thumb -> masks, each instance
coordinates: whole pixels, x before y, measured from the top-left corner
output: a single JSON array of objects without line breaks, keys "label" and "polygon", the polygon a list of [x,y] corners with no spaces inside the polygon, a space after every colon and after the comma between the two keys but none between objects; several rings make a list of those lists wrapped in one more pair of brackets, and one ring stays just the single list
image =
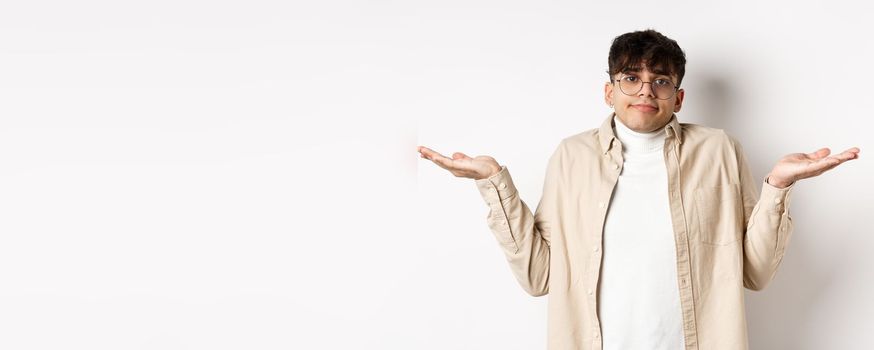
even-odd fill
[{"label": "thumb", "polygon": [[830,153],[830,149],[828,148],[822,148],[812,153],[808,154],[808,156],[815,160],[818,160],[823,158],[829,155]]},{"label": "thumb", "polygon": [[470,159],[470,157],[460,152],[456,152],[452,154],[452,159],[456,160],[461,159]]}]

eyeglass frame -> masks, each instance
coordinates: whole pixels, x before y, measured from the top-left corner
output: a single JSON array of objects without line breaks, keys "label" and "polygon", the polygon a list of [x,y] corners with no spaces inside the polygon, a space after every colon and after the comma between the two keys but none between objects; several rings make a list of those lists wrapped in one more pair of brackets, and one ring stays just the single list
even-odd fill
[{"label": "eyeglass frame", "polygon": [[[620,82],[619,89],[622,93],[628,96],[633,96],[638,93],[642,90],[644,84],[649,83],[651,86],[651,91],[653,92],[653,96],[657,99],[662,100],[668,100],[675,97],[680,88],[678,85],[674,86],[672,95],[667,98],[661,99],[663,98],[658,98],[655,94],[654,90],[652,87],[652,81],[648,82],[641,81],[639,89],[633,93],[630,94],[625,92],[621,87],[621,79],[626,76],[632,76],[621,72],[620,79],[611,79],[611,83]],[[674,85],[673,81],[667,80],[672,85]]]}]

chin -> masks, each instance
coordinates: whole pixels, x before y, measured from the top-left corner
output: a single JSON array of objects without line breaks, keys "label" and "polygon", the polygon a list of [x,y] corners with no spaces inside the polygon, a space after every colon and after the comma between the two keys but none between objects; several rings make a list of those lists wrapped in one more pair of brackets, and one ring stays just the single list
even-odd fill
[{"label": "chin", "polygon": [[651,132],[656,131],[668,122],[669,119],[661,118],[656,118],[652,116],[635,116],[630,119],[629,123],[632,125],[628,125],[630,128],[635,129],[640,132]]}]

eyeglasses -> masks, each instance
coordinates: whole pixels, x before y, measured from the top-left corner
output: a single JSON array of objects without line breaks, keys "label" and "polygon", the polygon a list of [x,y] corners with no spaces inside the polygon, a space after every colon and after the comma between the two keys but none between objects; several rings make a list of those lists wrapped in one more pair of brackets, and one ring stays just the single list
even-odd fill
[{"label": "eyeglasses", "polygon": [[651,85],[651,89],[656,98],[659,99],[666,100],[674,97],[679,88],[674,85],[670,80],[664,79],[656,79],[652,82],[643,82],[639,77],[632,75],[626,75],[624,74],[618,79],[612,81],[619,82],[620,91],[629,96],[633,96],[642,90],[643,84],[648,83]]}]

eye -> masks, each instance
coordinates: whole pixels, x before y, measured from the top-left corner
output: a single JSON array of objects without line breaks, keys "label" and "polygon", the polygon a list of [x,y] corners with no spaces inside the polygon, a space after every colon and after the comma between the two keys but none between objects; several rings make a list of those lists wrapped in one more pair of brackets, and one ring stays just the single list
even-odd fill
[{"label": "eye", "polygon": [[637,78],[638,79],[636,76],[628,75],[629,76],[625,76],[622,78],[624,81],[631,82],[637,82]]},{"label": "eye", "polygon": [[672,84],[669,80],[663,79],[656,79],[655,82],[656,85],[661,86],[667,87],[672,85]]}]

